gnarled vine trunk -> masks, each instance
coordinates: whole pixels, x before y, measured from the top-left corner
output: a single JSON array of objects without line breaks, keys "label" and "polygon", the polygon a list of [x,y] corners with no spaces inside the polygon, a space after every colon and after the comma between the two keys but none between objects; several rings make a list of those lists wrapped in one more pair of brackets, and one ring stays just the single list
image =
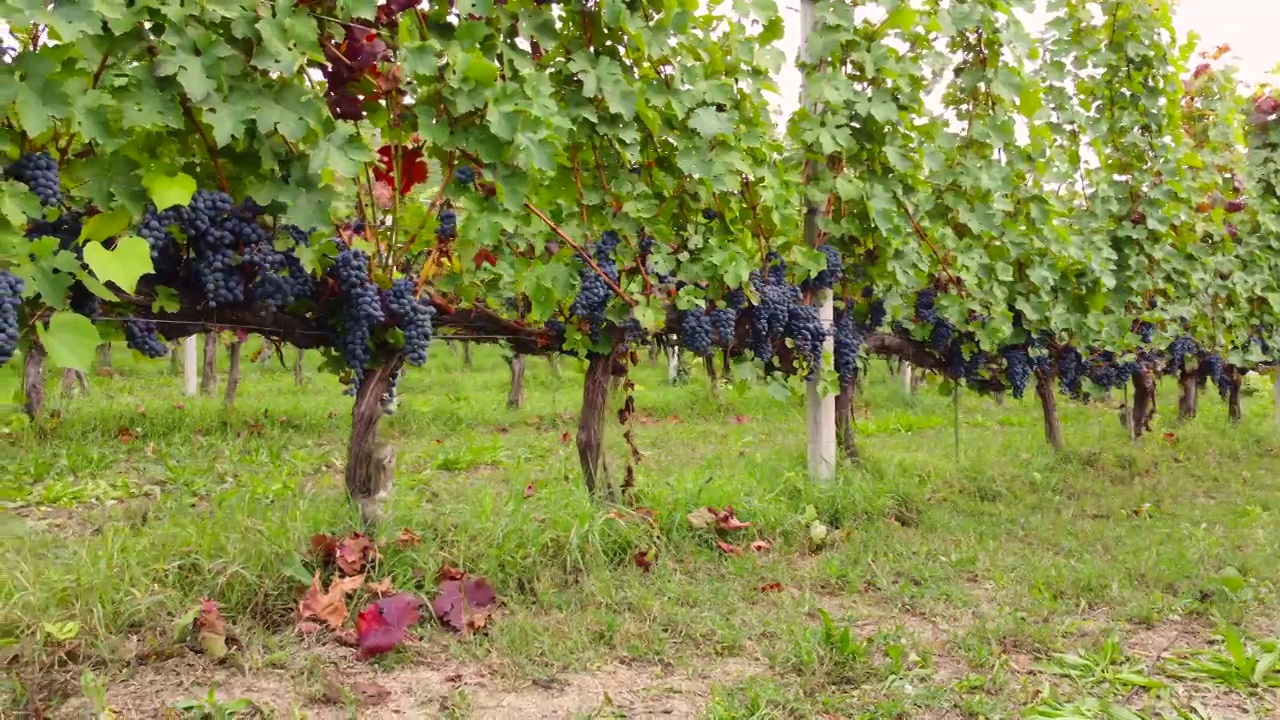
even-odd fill
[{"label": "gnarled vine trunk", "polygon": [[1065,446],[1063,439],[1054,390],[1052,373],[1044,369],[1035,369],[1036,384],[1035,388],[1037,397],[1041,405],[1046,442],[1056,451],[1062,451]]},{"label": "gnarled vine trunk", "polygon": [[89,391],[89,387],[85,373],[79,370],[70,368],[66,368],[63,372],[61,389],[64,396],[70,397],[76,394],[88,395]]},{"label": "gnarled vine trunk", "polygon": [[201,394],[212,394],[216,389],[216,363],[219,343],[216,332],[206,332],[203,337],[203,361],[201,375],[200,390]]},{"label": "gnarled vine trunk", "polygon": [[554,354],[547,355],[549,369],[553,379],[558,380],[561,378],[561,374],[558,356]]},{"label": "gnarled vine trunk", "polygon": [[24,409],[27,415],[33,422],[38,420],[43,411],[45,396],[45,383],[44,366],[46,353],[44,347],[37,342],[33,342],[24,354],[23,374],[24,380]]},{"label": "gnarled vine trunk", "polygon": [[835,415],[837,444],[842,455],[848,460],[855,461],[859,459],[854,430],[853,408],[858,382],[856,377],[846,382],[842,382],[838,393],[835,399]]},{"label": "gnarled vine trunk", "polygon": [[463,358],[463,367],[469,369],[472,367],[472,355],[471,344],[468,342],[462,342]]},{"label": "gnarled vine trunk", "polygon": [[514,354],[508,361],[511,378],[506,404],[507,409],[519,409],[523,402],[523,383],[525,367],[525,357],[520,354]]},{"label": "gnarled vine trunk", "polygon": [[612,360],[610,355],[591,352],[588,356],[588,362],[583,382],[583,398],[576,439],[577,448],[586,486],[590,493],[596,493],[602,470],[604,420],[611,373]]},{"label": "gnarled vine trunk", "polygon": [[229,349],[229,365],[227,383],[224,398],[224,407],[230,408],[234,403],[240,377],[240,372],[241,358],[243,342],[238,340],[233,342]]},{"label": "gnarled vine trunk", "polygon": [[1154,374],[1145,366],[1140,366],[1132,375],[1134,389],[1133,396],[1132,413],[1130,423],[1131,433],[1134,439],[1140,438],[1151,429],[1150,424],[1155,415],[1156,391],[1156,384]]},{"label": "gnarled vine trunk", "polygon": [[1180,392],[1178,406],[1178,420],[1185,421],[1194,419],[1197,413],[1198,397],[1198,388],[1197,376],[1194,371],[1188,371],[1184,369],[1179,375],[1179,384]]},{"label": "gnarled vine trunk", "polygon": [[293,368],[295,386],[300,387],[303,385],[304,377],[304,360],[305,350],[297,347]]},{"label": "gnarled vine trunk", "polygon": [[96,363],[98,371],[109,370],[112,368],[112,348],[110,343],[104,343],[97,346],[96,351]]},{"label": "gnarled vine trunk", "polygon": [[395,456],[393,447],[377,442],[377,427],[383,415],[381,400],[390,388],[391,380],[404,364],[404,355],[397,354],[387,359],[383,364],[367,369],[356,396],[353,408],[345,480],[348,495],[359,508],[363,524],[367,530],[372,531],[380,518],[381,502],[389,491],[394,472]]},{"label": "gnarled vine trunk", "polygon": [[1243,416],[1240,397],[1243,377],[1237,368],[1230,366],[1224,371],[1228,373],[1228,394],[1227,398],[1228,412],[1228,417],[1231,422],[1236,423],[1240,422]]}]

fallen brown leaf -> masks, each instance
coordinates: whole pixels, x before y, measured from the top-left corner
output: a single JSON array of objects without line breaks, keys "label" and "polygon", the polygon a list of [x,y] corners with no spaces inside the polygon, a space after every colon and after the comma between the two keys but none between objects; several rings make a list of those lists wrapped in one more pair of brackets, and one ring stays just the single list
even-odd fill
[{"label": "fallen brown leaf", "polygon": [[414,530],[404,527],[396,537],[395,542],[402,547],[415,547],[421,545],[421,538]]},{"label": "fallen brown leaf", "polygon": [[763,593],[770,592],[780,592],[783,588],[782,584],[778,582],[773,582],[760,585],[758,590]]},{"label": "fallen brown leaf", "polygon": [[396,593],[392,586],[391,578],[388,577],[376,582],[370,582],[365,585],[367,589],[379,597],[385,597]]},{"label": "fallen brown leaf", "polygon": [[728,555],[740,556],[744,552],[741,547],[729,544],[719,540],[716,540],[717,547],[724,553]]},{"label": "fallen brown leaf", "polygon": [[314,618],[326,623],[333,630],[340,630],[349,615],[344,597],[359,588],[364,583],[364,576],[344,577],[335,576],[327,592],[322,590],[319,570],[314,573],[312,585],[299,602],[299,617],[303,620]]},{"label": "fallen brown leaf", "polygon": [[749,544],[749,549],[755,552],[765,552],[771,550],[771,543],[766,540],[756,540]]},{"label": "fallen brown leaf", "polygon": [[656,560],[657,553],[655,548],[650,547],[646,549],[637,551],[634,556],[634,564],[645,572],[649,572]]},{"label": "fallen brown leaf", "polygon": [[335,550],[335,560],[338,567],[343,573],[350,576],[362,573],[368,565],[378,557],[377,550],[372,540],[367,536],[357,532],[354,532],[338,541]]},{"label": "fallen brown leaf", "polygon": [[449,581],[459,581],[466,577],[466,573],[456,568],[446,564],[441,567],[437,574],[437,578],[438,582]]},{"label": "fallen brown leaf", "polygon": [[535,486],[533,483],[529,483],[524,490],[524,497],[528,498],[532,497],[535,493]]}]

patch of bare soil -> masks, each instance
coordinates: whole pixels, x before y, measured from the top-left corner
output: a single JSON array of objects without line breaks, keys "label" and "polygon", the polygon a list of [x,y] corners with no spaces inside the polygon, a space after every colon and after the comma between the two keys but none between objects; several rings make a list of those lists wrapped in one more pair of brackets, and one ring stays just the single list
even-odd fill
[{"label": "patch of bare soil", "polygon": [[[360,718],[437,717],[447,712],[478,719],[559,719],[590,712],[612,713],[629,718],[694,717],[705,706],[712,686],[736,681],[764,671],[765,667],[738,660],[727,660],[693,673],[665,673],[657,668],[614,666],[592,672],[561,675],[546,681],[512,685],[497,678],[497,674],[482,666],[432,662],[385,669],[344,658],[314,656],[309,666],[293,671],[267,669],[244,672],[210,666],[197,657],[191,656],[135,670],[107,685],[107,704],[121,717],[161,717],[178,701],[203,699],[212,686],[221,702],[248,698],[268,717],[349,718],[354,710]],[[76,698],[49,714],[53,718],[83,718],[91,707],[86,699]]]}]

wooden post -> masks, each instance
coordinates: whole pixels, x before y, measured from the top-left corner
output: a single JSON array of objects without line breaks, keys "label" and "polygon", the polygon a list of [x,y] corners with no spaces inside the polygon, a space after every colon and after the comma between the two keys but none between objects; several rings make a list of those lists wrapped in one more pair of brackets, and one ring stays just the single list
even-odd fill
[{"label": "wooden post", "polygon": [[224,407],[230,408],[234,403],[240,377],[240,365],[243,342],[238,340],[233,342],[229,350],[229,366],[227,383],[224,398]]},{"label": "wooden post", "polygon": [[218,350],[218,334],[214,332],[205,332],[203,338],[203,362],[201,373],[200,390],[201,394],[212,394],[216,389],[216,362]]},{"label": "wooden post", "polygon": [[516,353],[508,361],[511,377],[509,391],[506,404],[507,409],[520,409],[523,401],[523,382],[525,367],[525,360],[523,355]]},{"label": "wooden post", "polygon": [[[811,478],[821,481],[828,481],[834,478],[836,465],[836,428],[835,395],[821,393],[822,372],[829,369],[834,347],[832,332],[834,316],[833,295],[832,290],[822,290],[814,300],[819,308],[819,317],[823,327],[828,330],[821,360],[822,369],[807,384],[806,393],[808,428],[808,467]],[[807,60],[809,49],[808,38],[816,22],[816,0],[802,0],[800,38],[797,60],[802,63]],[[818,245],[818,208],[805,206],[803,235],[810,248]],[[809,105],[807,79],[801,87],[801,105]],[[811,179],[806,176],[802,181],[807,184]]]},{"label": "wooden post", "polygon": [[183,339],[183,355],[184,389],[186,396],[195,396],[198,392],[198,372],[197,349],[197,339],[194,334]]},{"label": "wooden post", "polygon": [[904,392],[910,394],[914,392],[915,386],[913,375],[913,368],[910,363],[904,360],[900,365],[899,370]]},{"label": "wooden post", "polygon": [[24,408],[30,420],[35,421],[39,418],[43,410],[45,397],[45,386],[44,363],[46,354],[45,350],[41,344],[33,341],[24,354]]},{"label": "wooden post", "polygon": [[671,384],[676,384],[679,379],[679,347],[673,343],[668,342],[666,350],[668,365],[667,371],[668,381]]}]

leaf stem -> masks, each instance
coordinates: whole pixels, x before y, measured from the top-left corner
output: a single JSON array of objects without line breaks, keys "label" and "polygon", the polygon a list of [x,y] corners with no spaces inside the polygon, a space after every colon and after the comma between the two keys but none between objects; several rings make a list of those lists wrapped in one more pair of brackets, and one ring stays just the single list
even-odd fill
[{"label": "leaf stem", "polygon": [[635,307],[638,303],[631,298],[604,272],[590,255],[578,244],[569,237],[557,224],[530,202],[526,200],[524,204],[527,209],[546,224],[550,229],[583,258],[586,263],[601,277],[615,294],[629,305]]}]

